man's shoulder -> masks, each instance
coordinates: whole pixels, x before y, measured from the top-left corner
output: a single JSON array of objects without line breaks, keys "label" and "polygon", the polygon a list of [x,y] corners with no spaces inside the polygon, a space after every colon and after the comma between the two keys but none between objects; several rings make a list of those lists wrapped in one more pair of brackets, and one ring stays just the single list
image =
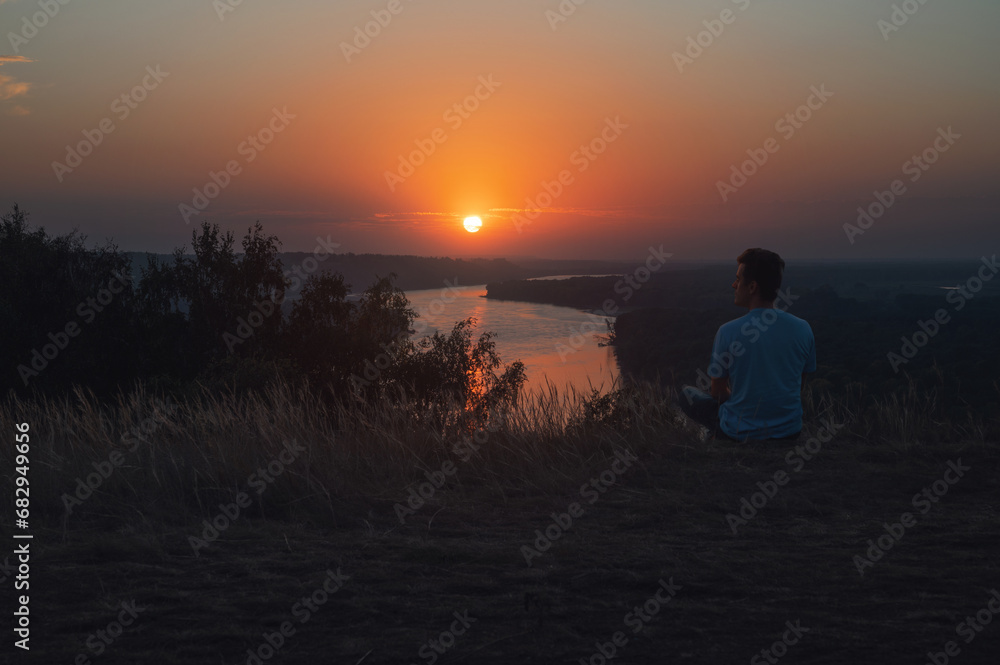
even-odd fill
[{"label": "man's shoulder", "polygon": [[751,320],[749,313],[731,320],[719,326],[719,334],[735,334],[741,329],[743,325]]},{"label": "man's shoulder", "polygon": [[742,316],[722,324],[718,330],[718,334],[723,337],[734,337],[751,333],[754,329],[765,330],[775,325],[794,332],[800,335],[813,335],[810,325],[807,321],[779,308],[767,311],[775,313],[773,319],[769,313],[766,317],[761,309],[752,310]]},{"label": "man's shoulder", "polygon": [[787,325],[798,327],[803,330],[807,330],[811,333],[812,332],[810,324],[805,320],[786,311],[778,309],[779,317],[785,320]]}]

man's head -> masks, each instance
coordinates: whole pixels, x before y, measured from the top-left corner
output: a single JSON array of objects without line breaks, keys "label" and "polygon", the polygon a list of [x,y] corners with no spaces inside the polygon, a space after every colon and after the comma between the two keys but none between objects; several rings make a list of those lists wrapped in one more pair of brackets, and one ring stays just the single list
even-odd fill
[{"label": "man's head", "polygon": [[747,250],[738,257],[737,277],[732,286],[735,290],[734,305],[751,308],[772,306],[781,285],[785,263],[777,253],[755,247]]}]

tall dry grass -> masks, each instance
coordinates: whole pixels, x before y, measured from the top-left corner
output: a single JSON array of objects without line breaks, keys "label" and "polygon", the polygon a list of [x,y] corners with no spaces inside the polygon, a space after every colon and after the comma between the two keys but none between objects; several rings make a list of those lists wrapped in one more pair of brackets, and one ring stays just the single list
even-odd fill
[{"label": "tall dry grass", "polygon": [[[561,393],[553,388],[543,395],[523,396],[515,407],[491,414],[489,422],[470,422],[456,403],[442,409],[457,415],[442,425],[440,404],[431,413],[403,395],[387,396],[375,402],[329,402],[307,389],[279,383],[266,391],[238,396],[205,392],[178,402],[156,398],[139,389],[108,402],[80,389],[64,398],[27,401],[12,398],[0,406],[0,421],[30,424],[32,518],[70,523],[89,517],[139,515],[169,521],[214,514],[220,502],[231,502],[239,491],[247,491],[255,501],[253,512],[282,517],[298,514],[338,515],[357,498],[395,500],[449,460],[461,470],[448,480],[460,490],[545,491],[558,485],[558,477],[610,458],[618,448],[640,452],[654,441],[683,436],[661,396],[636,393],[623,403],[628,418],[605,422],[582,415],[587,396],[576,392]],[[287,442],[300,443],[306,450],[259,496],[249,490],[250,478],[278,459]],[[7,446],[1,456],[7,475],[12,475],[13,451]],[[79,504],[73,500],[87,494],[88,477],[95,490]]]},{"label": "tall dry grass", "polygon": [[[27,401],[11,398],[0,406],[0,420],[13,437],[14,423],[30,423],[32,520],[66,528],[103,518],[182,522],[211,516],[243,490],[254,500],[249,513],[277,518],[337,520],[373,501],[396,502],[450,460],[459,470],[448,478],[450,497],[565,492],[566,480],[606,467],[617,450],[627,450],[641,457],[701,445],[696,430],[677,417],[671,391],[651,387],[617,386],[607,395],[554,388],[522,395],[515,407],[492,413],[488,422],[470,422],[458,404],[436,405],[433,412],[402,394],[372,402],[333,403],[306,389],[281,383],[263,392],[240,396],[203,393],[177,402],[154,397],[140,388],[107,402],[81,390],[62,398]],[[860,446],[886,445],[905,450],[923,442],[956,440],[976,445],[996,441],[997,421],[971,411],[959,422],[942,417],[934,396],[913,391],[901,396],[870,396],[861,391],[834,399],[805,388],[806,437],[821,427],[820,416],[846,425],[837,440]],[[300,443],[306,450],[258,495],[249,486],[250,478],[278,458],[288,441]],[[14,447],[2,447],[3,475],[13,478]],[[70,499],[88,479],[99,487],[79,503]],[[441,412],[454,416],[442,422]],[[108,474],[114,461],[122,462]]]}]

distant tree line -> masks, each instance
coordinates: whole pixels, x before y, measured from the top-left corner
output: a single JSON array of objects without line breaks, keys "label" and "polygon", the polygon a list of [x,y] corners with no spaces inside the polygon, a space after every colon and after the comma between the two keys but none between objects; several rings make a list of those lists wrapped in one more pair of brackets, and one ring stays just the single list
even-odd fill
[{"label": "distant tree line", "polygon": [[[948,323],[934,327],[934,315],[946,302],[941,296],[899,295],[887,303],[863,302],[839,296],[829,288],[803,292],[787,311],[808,321],[816,338],[817,372],[806,379],[815,389],[835,395],[861,391],[870,395],[884,396],[907,393],[913,386],[924,391],[936,390],[943,404],[995,409],[1000,400],[1000,386],[995,372],[984,369],[1000,367],[1000,348],[996,343],[996,332],[1000,326],[1000,298],[990,297],[969,301],[961,311],[952,313]],[[618,317],[614,325],[616,353],[624,373],[648,380],[693,384],[709,365],[715,333],[720,325],[742,314],[734,308],[693,310],[654,307],[630,312]]]},{"label": "distant tree line", "polygon": [[[874,266],[822,267],[796,267],[797,284],[806,278],[811,286],[786,289],[788,301],[781,307],[810,323],[816,337],[818,370],[808,380],[817,391],[841,394],[863,389],[866,394],[883,396],[906,393],[913,386],[926,391],[936,389],[943,403],[995,409],[1000,400],[1000,382],[994,369],[1000,366],[1000,346],[996,342],[1000,321],[999,279],[983,283],[980,291],[957,287],[949,291],[924,287],[925,293],[903,293],[907,280],[920,280],[921,284],[956,284],[954,280],[976,274],[982,264],[956,262],[948,264],[908,264],[896,267]],[[558,281],[507,281],[487,285],[488,297],[546,303],[617,314],[610,334],[623,375],[644,380],[693,385],[709,365],[714,337],[720,325],[747,313],[733,306],[730,267],[668,272],[654,275],[648,283],[632,294],[621,277],[579,277]],[[823,280],[835,281],[852,294],[867,294],[867,299],[846,297]],[[871,285],[857,281],[858,276],[871,280]],[[936,324],[936,317],[943,309],[942,322]]]},{"label": "distant tree line", "polygon": [[[278,260],[279,240],[256,223],[242,239],[242,252],[236,252],[233,235],[206,223],[192,233],[192,254],[179,247],[168,262],[147,255],[147,265],[134,276],[130,258],[112,243],[90,249],[77,231],[57,238],[29,225],[26,213],[16,206],[0,220],[0,319],[3,393],[59,395],[80,386],[104,397],[140,384],[157,391],[179,393],[203,389],[239,391],[264,388],[277,381],[307,383],[334,398],[365,399],[401,392],[417,402],[436,403],[456,397],[479,407],[515,397],[524,379],[522,363],[501,364],[489,333],[473,340],[473,321],[458,321],[451,333],[413,341],[410,336],[416,315],[392,274],[375,280],[356,301],[347,299],[351,288],[340,274],[319,270],[301,282]],[[292,289],[298,297],[289,303]]]}]

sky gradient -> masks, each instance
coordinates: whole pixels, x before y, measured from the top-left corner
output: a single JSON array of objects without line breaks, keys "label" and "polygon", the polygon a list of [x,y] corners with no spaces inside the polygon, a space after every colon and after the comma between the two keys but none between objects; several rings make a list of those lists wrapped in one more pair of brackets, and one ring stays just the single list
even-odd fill
[{"label": "sky gradient", "polygon": [[[0,209],[17,202],[52,233],[78,228],[96,243],[111,237],[122,250],[166,252],[189,242],[192,226],[204,219],[241,234],[258,219],[292,251],[310,251],[317,236],[331,236],[344,251],[459,256],[639,258],[661,243],[679,259],[731,259],[748,246],[766,246],[791,259],[968,258],[997,254],[1000,168],[1000,45],[995,37],[1000,5],[993,0],[926,1],[840,0],[599,1],[456,0],[229,2],[123,0],[48,2],[8,0],[0,3]],[[461,221],[472,214],[485,220],[480,233],[464,232]]]}]

